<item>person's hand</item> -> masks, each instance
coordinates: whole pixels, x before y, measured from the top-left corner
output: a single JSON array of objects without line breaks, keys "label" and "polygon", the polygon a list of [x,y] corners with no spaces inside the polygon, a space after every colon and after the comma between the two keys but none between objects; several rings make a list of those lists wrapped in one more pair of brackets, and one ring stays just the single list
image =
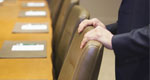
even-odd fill
[{"label": "person's hand", "polygon": [[83,48],[89,40],[95,40],[103,44],[106,48],[111,49],[112,49],[112,40],[113,34],[110,32],[105,28],[98,26],[96,28],[90,31],[85,34],[83,40],[82,40],[80,48]]},{"label": "person's hand", "polygon": [[92,18],[94,19],[87,20],[87,19],[81,22],[79,25],[78,31],[79,33],[83,31],[85,27],[86,28],[87,26],[91,26],[95,27],[100,26],[104,28],[105,28],[105,26],[101,21],[96,18]]}]

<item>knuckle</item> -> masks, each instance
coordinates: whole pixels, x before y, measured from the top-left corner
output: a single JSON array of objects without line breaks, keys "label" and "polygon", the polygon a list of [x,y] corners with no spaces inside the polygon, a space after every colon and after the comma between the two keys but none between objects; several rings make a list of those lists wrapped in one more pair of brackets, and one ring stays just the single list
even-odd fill
[{"label": "knuckle", "polygon": [[89,36],[87,36],[88,41],[90,39],[92,38]]},{"label": "knuckle", "polygon": [[84,38],[89,40],[91,38],[90,35],[86,34],[85,33]]},{"label": "knuckle", "polygon": [[100,32],[99,29],[96,28],[95,31],[96,33]]},{"label": "knuckle", "polygon": [[85,39],[87,36],[87,34],[85,34],[84,37]]},{"label": "knuckle", "polygon": [[99,29],[95,29],[95,37],[97,38],[101,36],[100,31]]},{"label": "knuckle", "polygon": [[82,27],[82,23],[81,24],[80,22],[79,27]]},{"label": "knuckle", "polygon": [[97,18],[93,18],[93,21],[97,21],[95,22],[99,21]]},{"label": "knuckle", "polygon": [[88,21],[86,18],[83,22],[82,20],[82,23],[87,23]]},{"label": "knuckle", "polygon": [[96,38],[102,37],[101,36],[100,32],[96,34]]}]

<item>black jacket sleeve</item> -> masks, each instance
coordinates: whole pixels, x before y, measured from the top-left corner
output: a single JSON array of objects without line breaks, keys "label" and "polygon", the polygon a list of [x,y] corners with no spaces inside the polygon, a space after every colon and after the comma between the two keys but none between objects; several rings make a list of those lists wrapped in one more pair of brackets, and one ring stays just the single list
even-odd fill
[{"label": "black jacket sleeve", "polygon": [[109,30],[112,34],[116,34],[117,32],[118,23],[117,22],[115,23],[111,23],[113,24],[106,25],[107,30]]},{"label": "black jacket sleeve", "polygon": [[117,35],[114,35],[112,39],[112,46],[116,55],[121,56],[127,57],[128,56],[148,56],[149,54],[149,27],[147,26],[139,29],[132,30],[131,32]]}]

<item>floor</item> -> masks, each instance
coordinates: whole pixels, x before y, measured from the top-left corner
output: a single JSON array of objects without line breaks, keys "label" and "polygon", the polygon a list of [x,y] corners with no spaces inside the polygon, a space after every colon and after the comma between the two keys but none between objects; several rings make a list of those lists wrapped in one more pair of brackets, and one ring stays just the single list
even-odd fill
[{"label": "floor", "polygon": [[105,48],[104,51],[104,53],[101,66],[99,74],[98,80],[115,80],[115,58],[113,50],[109,50]]},{"label": "floor", "polygon": [[[121,1],[122,0],[80,0],[80,5],[88,10],[90,13],[91,18],[97,18],[102,21],[105,25],[113,23],[117,21],[118,15],[118,11]],[[113,50],[109,50],[105,48],[104,51],[104,53],[102,63],[100,70],[99,76],[98,80],[115,80],[115,58]]]}]

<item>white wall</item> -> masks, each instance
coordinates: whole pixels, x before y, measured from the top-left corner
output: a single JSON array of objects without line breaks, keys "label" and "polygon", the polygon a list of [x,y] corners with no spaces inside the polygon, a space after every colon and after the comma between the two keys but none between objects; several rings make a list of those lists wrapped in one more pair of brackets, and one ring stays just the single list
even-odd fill
[{"label": "white wall", "polygon": [[80,5],[84,7],[90,12],[91,16],[91,18],[95,18],[95,17],[101,20],[103,23],[108,24],[115,22],[117,19],[118,14],[118,10],[120,5],[121,0],[80,0]]}]

